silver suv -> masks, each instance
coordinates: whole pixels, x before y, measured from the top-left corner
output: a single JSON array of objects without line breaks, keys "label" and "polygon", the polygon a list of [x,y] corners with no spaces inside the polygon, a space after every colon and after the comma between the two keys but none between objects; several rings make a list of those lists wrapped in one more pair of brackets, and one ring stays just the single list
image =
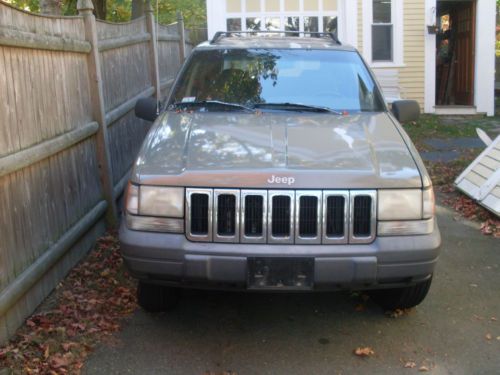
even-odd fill
[{"label": "silver suv", "polygon": [[415,101],[396,101],[389,112],[374,76],[356,49],[340,44],[333,35],[321,33],[299,37],[284,33],[264,35],[218,33],[213,40],[197,46],[180,72],[167,99],[160,106],[152,99],[141,99],[136,106],[136,116],[155,121],[138,156],[127,191],[125,216],[120,231],[122,255],[131,273],[139,279],[138,298],[140,305],[150,311],[164,310],[176,301],[179,287],[277,291],[367,290],[385,309],[408,308],[419,304],[427,294],[438,257],[441,240],[434,213],[434,197],[431,181],[418,153],[399,122],[416,120],[421,110]]}]

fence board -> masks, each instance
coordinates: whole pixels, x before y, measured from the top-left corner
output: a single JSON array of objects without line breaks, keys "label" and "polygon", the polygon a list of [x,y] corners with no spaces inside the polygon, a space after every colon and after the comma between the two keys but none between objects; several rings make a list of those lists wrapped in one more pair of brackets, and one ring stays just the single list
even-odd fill
[{"label": "fence board", "polygon": [[136,19],[129,22],[119,23],[113,23],[100,20],[97,20],[97,27],[98,39],[100,40],[117,38],[125,36],[142,34],[147,32],[145,21],[145,17],[141,17]]},{"label": "fence board", "polygon": [[151,77],[149,61],[148,43],[141,43],[118,49],[105,51],[100,54],[100,59],[102,68],[104,99],[106,111],[109,111],[134,96],[151,86]]}]

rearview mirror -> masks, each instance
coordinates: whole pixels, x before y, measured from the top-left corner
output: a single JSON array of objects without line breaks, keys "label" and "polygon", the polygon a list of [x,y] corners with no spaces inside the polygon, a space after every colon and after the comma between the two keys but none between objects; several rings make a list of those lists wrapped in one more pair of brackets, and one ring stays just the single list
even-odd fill
[{"label": "rearview mirror", "polygon": [[392,103],[392,112],[398,121],[401,123],[416,121],[419,119],[420,113],[420,107],[417,101],[413,100],[399,100]]},{"label": "rearview mirror", "polygon": [[149,121],[154,122],[158,116],[157,112],[158,106],[156,99],[150,97],[148,98],[142,98],[137,101],[135,107],[135,113],[136,117]]}]

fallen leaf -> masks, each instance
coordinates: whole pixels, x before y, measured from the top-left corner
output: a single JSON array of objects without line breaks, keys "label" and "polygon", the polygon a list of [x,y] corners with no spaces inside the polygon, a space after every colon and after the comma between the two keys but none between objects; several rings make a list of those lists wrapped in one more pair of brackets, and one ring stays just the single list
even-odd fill
[{"label": "fallen leaf", "polygon": [[415,368],[417,366],[415,362],[411,361],[409,361],[405,363],[404,368]]},{"label": "fallen leaf", "polygon": [[361,312],[365,311],[366,308],[364,304],[357,304],[355,307],[355,311],[357,312]]},{"label": "fallen leaf", "polygon": [[419,369],[420,372],[428,372],[429,370],[430,369],[426,366],[421,366]]},{"label": "fallen leaf", "polygon": [[4,366],[12,369],[15,374],[79,374],[84,360],[97,344],[120,328],[121,320],[131,314],[136,309],[136,283],[124,271],[123,262],[120,256],[117,237],[109,235],[101,238],[85,260],[73,268],[64,280],[60,282],[49,305],[43,303],[39,312],[30,317],[20,329],[10,345],[0,348],[0,367]]},{"label": "fallen leaf", "polygon": [[110,270],[109,269],[105,269],[105,270],[100,273],[100,274],[102,277],[106,277],[110,274]]},{"label": "fallen leaf", "polygon": [[70,364],[70,360],[68,356],[64,355],[57,354],[53,356],[52,356],[49,361],[50,366],[54,369],[58,369],[62,367],[66,367]]},{"label": "fallen leaf", "polygon": [[361,357],[366,357],[371,356],[375,354],[374,350],[370,347],[359,347],[355,349],[354,354]]},{"label": "fallen leaf", "polygon": [[488,340],[492,340],[493,337],[492,336],[490,333],[487,333],[485,336],[486,339]]},{"label": "fallen leaf", "polygon": [[397,309],[395,310],[386,312],[387,315],[392,318],[396,319],[408,314],[413,310],[411,309]]},{"label": "fallen leaf", "polygon": [[61,345],[64,350],[65,351],[67,352],[71,350],[71,348],[78,347],[78,344],[75,342],[64,342],[66,343],[62,343]]}]

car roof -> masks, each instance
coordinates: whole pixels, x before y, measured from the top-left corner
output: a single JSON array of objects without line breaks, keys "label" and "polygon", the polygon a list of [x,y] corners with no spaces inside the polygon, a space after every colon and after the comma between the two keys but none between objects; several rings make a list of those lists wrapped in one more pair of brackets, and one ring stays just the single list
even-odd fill
[{"label": "car roof", "polygon": [[211,42],[209,41],[199,44],[196,48],[198,50],[237,49],[311,49],[324,50],[357,51],[354,47],[347,45],[339,44],[327,36],[317,37],[300,37],[272,35],[263,35],[259,36],[251,35],[242,36],[237,34],[223,37]]}]

